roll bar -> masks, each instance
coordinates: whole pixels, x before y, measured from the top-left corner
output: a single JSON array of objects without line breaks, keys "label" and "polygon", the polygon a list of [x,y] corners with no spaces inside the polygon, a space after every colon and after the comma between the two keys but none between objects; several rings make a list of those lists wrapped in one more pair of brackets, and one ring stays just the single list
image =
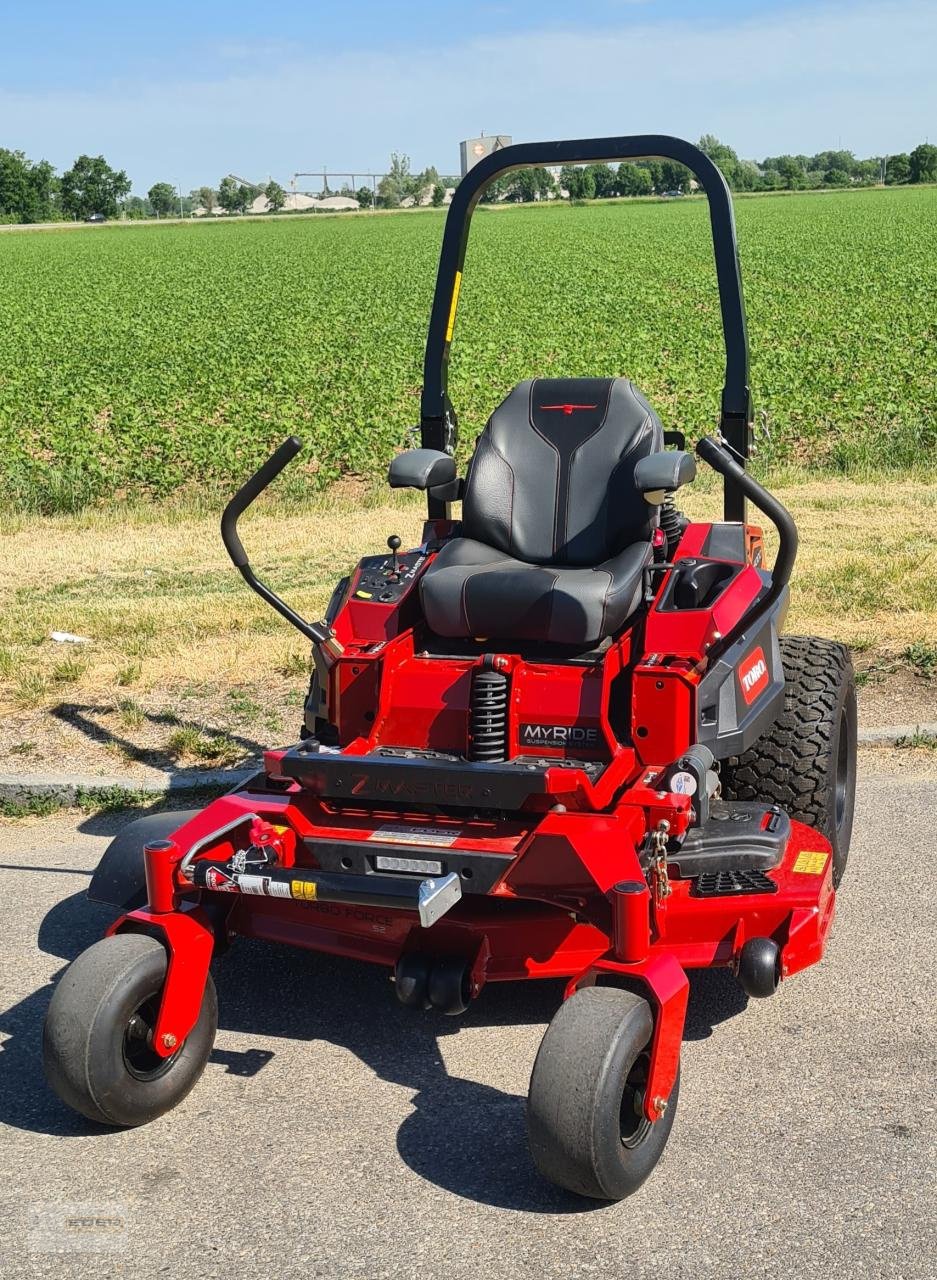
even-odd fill
[{"label": "roll bar", "polygon": [[[456,187],[446,220],[425,352],[421,416],[421,446],[453,453],[458,439],[458,418],[448,396],[448,365],[471,217],[483,190],[502,173],[521,168],[604,162],[659,157],[682,163],[694,173],[708,196],[725,350],[725,378],[721,401],[720,432],[743,466],[750,452],[751,399],[749,385],[749,355],[744,303],[731,196],[722,173],[706,154],[688,141],[665,135],[639,135],[620,137],[516,144],[494,152],[477,163]],[[725,520],[745,520],[745,492],[732,475],[724,476]],[[447,515],[447,503],[429,497],[429,516],[436,519]]]}]

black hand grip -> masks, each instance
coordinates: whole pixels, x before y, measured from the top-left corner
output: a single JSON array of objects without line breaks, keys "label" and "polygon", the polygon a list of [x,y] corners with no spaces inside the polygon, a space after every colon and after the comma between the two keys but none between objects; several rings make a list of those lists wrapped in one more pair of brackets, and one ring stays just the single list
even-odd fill
[{"label": "black hand grip", "polygon": [[290,436],[277,449],[241,487],[227,505],[223,513],[221,523],[221,536],[226,549],[235,566],[241,569],[250,563],[237,532],[237,521],[243,513],[301,450],[302,442],[295,436]]},{"label": "black hand grip", "polygon": [[704,437],[695,445],[698,456],[725,478],[733,481],[757,508],[763,512],[777,528],[779,535],[779,548],[771,573],[772,578],[771,587],[765,595],[761,596],[739,622],[709,654],[711,659],[726,650],[740,632],[750,627],[772,607],[787,586],[791,577],[798,546],[798,535],[795,522],[783,504],[754,479],[725,448],[712,438]]}]

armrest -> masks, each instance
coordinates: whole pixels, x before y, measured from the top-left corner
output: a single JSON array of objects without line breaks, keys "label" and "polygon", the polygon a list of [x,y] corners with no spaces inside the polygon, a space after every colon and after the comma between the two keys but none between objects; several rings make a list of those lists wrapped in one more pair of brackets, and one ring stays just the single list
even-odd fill
[{"label": "armrest", "polygon": [[456,479],[456,463],[453,457],[443,452],[425,448],[409,450],[395,456],[391,462],[388,473],[388,481],[391,488],[412,488],[424,490],[452,482]]},{"label": "armrest", "polygon": [[645,501],[652,505],[660,505],[668,492],[673,492],[696,477],[696,463],[693,455],[682,451],[663,451],[651,454],[639,460],[634,469],[634,481],[636,489],[643,494]]}]

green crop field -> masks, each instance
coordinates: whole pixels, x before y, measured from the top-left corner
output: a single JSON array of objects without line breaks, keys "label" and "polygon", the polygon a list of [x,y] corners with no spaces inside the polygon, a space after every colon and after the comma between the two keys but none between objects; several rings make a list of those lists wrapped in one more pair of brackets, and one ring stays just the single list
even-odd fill
[{"label": "green crop field", "polygon": [[[309,444],[298,480],[321,485],[348,471],[375,477],[418,418],[422,352],[443,215],[425,214],[13,233],[0,238],[0,505],[43,511],[68,510],[114,496],[163,495],[181,488],[203,491],[242,475],[288,432],[300,433]],[[926,462],[937,442],[937,188],[739,200],[737,215],[752,348],[752,383],[766,460],[858,471]],[[467,445],[500,397],[524,376],[625,373],[645,390],[666,421],[696,435],[713,424],[721,381],[721,344],[706,204],[631,202],[482,211],[475,219],[453,350],[451,390]]]}]

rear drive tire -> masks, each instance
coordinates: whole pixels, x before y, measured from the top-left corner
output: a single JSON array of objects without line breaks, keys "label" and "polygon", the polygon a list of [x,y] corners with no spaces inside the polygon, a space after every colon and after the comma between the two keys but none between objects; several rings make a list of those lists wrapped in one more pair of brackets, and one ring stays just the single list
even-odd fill
[{"label": "rear drive tire", "polygon": [[82,953],[65,971],[54,992],[43,1029],[43,1064],[48,1083],[64,1102],[90,1119],[106,1125],[129,1127],[147,1123],[172,1108],[187,1095],[200,1077],[213,1046],[217,1025],[217,1001],[212,976],[208,975],[199,1017],[194,1029],[170,1058],[162,1058],[149,1046],[169,963],[164,946],[152,936],[130,933],[105,937]]},{"label": "rear drive tire", "polygon": [[784,710],[777,720],[749,751],[722,761],[720,769],[722,795],[725,800],[756,801],[779,804],[792,818],[814,828],[830,841],[833,851],[833,885],[837,888],[845,871],[853,825],[856,776],[857,716],[855,680],[850,652],[844,645],[816,637],[782,636],[779,642],[786,679]]},{"label": "rear drive tire", "polygon": [[536,1167],[551,1182],[581,1195],[608,1201],[620,1200],[637,1190],[657,1165],[672,1128],[678,1098],[679,1076],[674,1086],[664,1116],[651,1124],[642,1113],[654,1019],[648,1001],[633,993],[610,987],[589,987],[574,994],[558,1009],[543,1038],[532,1072],[527,1109],[529,1144]]}]

